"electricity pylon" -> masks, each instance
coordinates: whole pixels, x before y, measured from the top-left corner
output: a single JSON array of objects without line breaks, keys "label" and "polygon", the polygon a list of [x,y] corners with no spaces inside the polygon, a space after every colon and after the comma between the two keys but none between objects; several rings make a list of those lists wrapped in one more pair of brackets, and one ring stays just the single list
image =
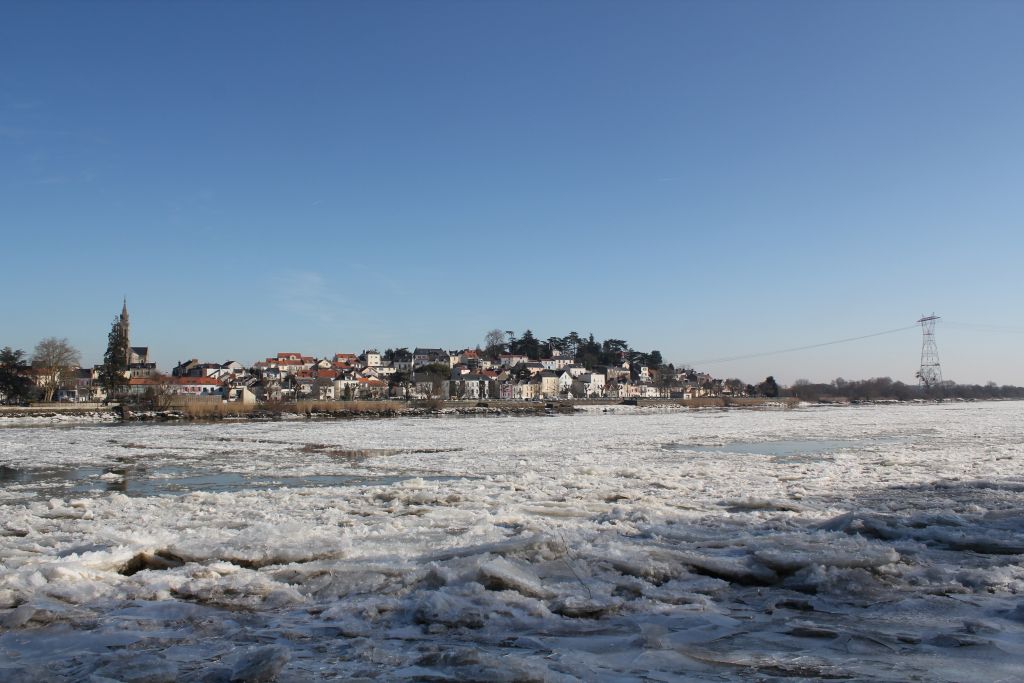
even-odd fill
[{"label": "electricity pylon", "polygon": [[920,367],[917,376],[921,385],[926,388],[941,384],[943,380],[935,338],[935,322],[941,318],[933,314],[929,316],[923,316],[916,322],[921,325],[923,336]]}]

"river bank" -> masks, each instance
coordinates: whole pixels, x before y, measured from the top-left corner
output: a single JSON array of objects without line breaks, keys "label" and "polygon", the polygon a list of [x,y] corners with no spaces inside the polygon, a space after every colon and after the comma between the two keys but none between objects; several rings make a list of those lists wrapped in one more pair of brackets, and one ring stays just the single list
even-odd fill
[{"label": "river bank", "polygon": [[568,402],[546,403],[542,402],[390,401],[301,401],[296,403],[282,403],[251,405],[228,403],[185,403],[154,409],[144,409],[116,404],[108,406],[97,404],[80,405],[70,404],[0,407],[0,425],[63,423],[124,422],[204,422],[229,421],[329,420],[333,419],[415,417],[458,415],[530,415],[574,412],[575,406]]},{"label": "river bank", "polygon": [[281,402],[251,405],[237,403],[187,402],[156,408],[139,408],[126,405],[78,404],[57,404],[0,407],[0,423],[10,420],[16,422],[127,422],[254,421],[414,417],[457,415],[512,415],[569,414],[584,406],[607,406],[626,405],[642,407],[746,407],[772,405],[791,407],[797,402],[791,401],[792,405],[757,399],[743,399],[743,403],[719,399],[701,399],[696,401],[596,399],[580,401],[448,401],[435,400],[413,401],[315,401]]},{"label": "river bank", "polygon": [[143,409],[119,405],[54,403],[25,406],[0,406],[0,426],[120,422],[190,422],[366,419],[406,417],[569,414],[590,408],[626,407],[680,409],[787,409],[816,406],[843,407],[862,405],[902,405],[926,403],[922,401],[905,402],[890,400],[867,402],[834,402],[806,403],[794,398],[702,397],[691,399],[622,399],[612,398],[545,401],[453,401],[431,400],[409,401],[389,400],[367,401],[308,401],[255,404],[206,402],[184,403],[153,409]]}]

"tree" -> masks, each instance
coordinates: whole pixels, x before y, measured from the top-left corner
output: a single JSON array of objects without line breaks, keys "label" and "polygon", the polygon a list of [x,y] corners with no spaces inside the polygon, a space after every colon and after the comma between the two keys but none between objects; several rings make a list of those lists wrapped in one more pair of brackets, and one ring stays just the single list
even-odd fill
[{"label": "tree", "polygon": [[528,380],[532,378],[533,374],[527,366],[523,363],[519,363],[509,370],[512,378],[518,381],[523,380]]},{"label": "tree", "polygon": [[758,385],[758,390],[764,397],[774,398],[779,396],[779,387],[773,376],[768,376],[762,383]]},{"label": "tree", "polygon": [[536,339],[531,330],[527,329],[523,334],[523,336],[515,342],[515,352],[525,355],[529,358],[534,360],[539,358],[540,342]]},{"label": "tree", "polygon": [[447,379],[451,374],[451,367],[445,363],[433,363],[424,365],[416,369],[415,373],[416,377],[429,375],[433,376],[435,375],[440,377],[443,379]]},{"label": "tree", "polygon": [[746,391],[746,387],[740,379],[734,378],[730,378],[725,381],[724,385],[728,388],[734,397],[741,395]]},{"label": "tree", "polygon": [[821,393],[819,386],[813,385],[808,379],[797,379],[791,387],[791,394],[802,401],[815,402],[819,400]]},{"label": "tree", "polygon": [[602,344],[602,351],[606,354],[622,353],[628,350],[628,344],[625,340],[617,339],[606,339]]},{"label": "tree", "polygon": [[613,355],[619,355],[620,357],[613,360],[610,359],[605,361],[609,364],[618,364],[624,358],[629,365],[630,380],[637,383],[640,379],[640,367],[645,361],[644,354],[632,350],[628,350],[624,352],[613,352]]},{"label": "tree", "polygon": [[485,334],[484,343],[484,355],[493,360],[497,359],[498,355],[503,352],[505,345],[505,335],[503,331],[499,329],[493,329]]},{"label": "tree", "polygon": [[389,389],[389,393],[393,396],[397,395],[404,398],[408,398],[408,386],[411,379],[408,372],[402,371],[397,371],[388,377]]},{"label": "tree", "polygon": [[169,377],[160,373],[156,373],[147,378],[151,382],[147,384],[146,389],[142,397],[143,404],[152,410],[165,410],[171,406],[175,396]]},{"label": "tree", "polygon": [[78,369],[81,363],[79,351],[73,347],[66,338],[49,337],[40,341],[36,346],[33,353],[32,365],[38,371],[44,396],[43,401],[51,401],[56,390],[65,382],[71,378]]},{"label": "tree", "polygon": [[392,348],[386,349],[382,357],[386,361],[392,362],[399,361],[406,361],[411,359],[411,353],[407,347],[399,347],[401,348],[390,349]]},{"label": "tree", "polygon": [[128,365],[129,349],[129,340],[119,318],[115,318],[108,336],[108,344],[104,357],[104,364],[100,377],[100,381],[106,392],[108,397],[112,397],[124,391],[128,384],[129,369]]},{"label": "tree", "polygon": [[591,332],[586,340],[581,340],[577,351],[576,358],[588,369],[592,369],[594,365],[600,363],[600,358],[602,346],[595,339]]},{"label": "tree", "polygon": [[577,358],[580,345],[581,339],[578,333],[572,330],[564,339],[564,350],[573,358]]},{"label": "tree", "polygon": [[663,364],[658,367],[656,375],[658,385],[664,388],[668,388],[676,384],[676,374],[675,367],[671,364],[665,365]]},{"label": "tree", "polygon": [[25,352],[21,350],[13,350],[8,346],[0,350],[0,393],[9,402],[19,402],[28,398],[32,387],[32,382],[28,375],[29,366],[25,359]]}]

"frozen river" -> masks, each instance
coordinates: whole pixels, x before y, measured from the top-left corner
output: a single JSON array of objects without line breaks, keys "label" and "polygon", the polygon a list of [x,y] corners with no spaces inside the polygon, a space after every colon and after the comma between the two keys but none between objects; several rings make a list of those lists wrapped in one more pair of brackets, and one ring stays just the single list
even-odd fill
[{"label": "frozen river", "polygon": [[820,680],[1024,681],[1024,402],[751,411],[698,411],[622,408],[555,417],[438,418],[192,425],[112,425],[0,428],[0,680],[257,680],[304,681],[321,679],[541,681]]}]

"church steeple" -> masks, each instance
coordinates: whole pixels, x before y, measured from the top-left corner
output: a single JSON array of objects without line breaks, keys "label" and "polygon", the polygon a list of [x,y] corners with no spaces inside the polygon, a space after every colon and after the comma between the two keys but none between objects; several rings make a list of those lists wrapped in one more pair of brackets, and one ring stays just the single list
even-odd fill
[{"label": "church steeple", "polygon": [[126,352],[126,357],[125,359],[126,365],[131,365],[132,353],[130,339],[130,326],[128,308],[127,310],[126,296],[123,300],[123,305],[119,320],[119,324],[121,328],[125,342]]}]

